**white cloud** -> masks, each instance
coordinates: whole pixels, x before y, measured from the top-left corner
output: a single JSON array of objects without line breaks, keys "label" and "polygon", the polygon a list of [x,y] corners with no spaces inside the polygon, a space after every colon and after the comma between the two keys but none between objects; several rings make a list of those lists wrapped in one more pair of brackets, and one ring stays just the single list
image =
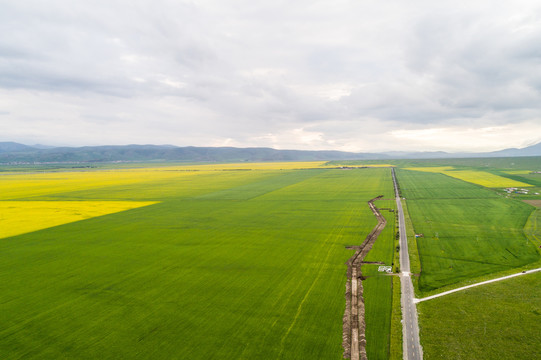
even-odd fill
[{"label": "white cloud", "polygon": [[7,0],[0,4],[0,32],[11,35],[0,39],[0,110],[1,140],[76,145],[142,143],[169,143],[179,145],[273,146],[277,148],[330,149],[359,151],[404,150],[493,150],[534,141],[541,116],[541,7],[534,1],[503,2],[481,1],[409,1],[362,2],[350,0],[326,1],[231,1],[203,0],[184,2],[169,0],[132,2],[127,0],[82,2],[52,0],[47,2]]},{"label": "white cloud", "polygon": [[[478,151],[480,152],[513,147],[523,147],[541,141],[541,121],[530,121],[520,123],[497,126],[481,127],[477,128],[469,127],[453,127],[431,128],[412,130],[396,130],[389,133],[390,137],[400,142],[407,141],[428,150],[444,150],[458,152],[468,149],[468,151]],[[416,148],[409,145],[410,149]],[[517,143],[517,139],[521,139]]]}]

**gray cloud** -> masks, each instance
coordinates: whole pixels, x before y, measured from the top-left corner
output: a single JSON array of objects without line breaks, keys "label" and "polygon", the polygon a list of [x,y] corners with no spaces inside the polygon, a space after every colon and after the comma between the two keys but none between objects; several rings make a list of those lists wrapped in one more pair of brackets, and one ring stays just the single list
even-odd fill
[{"label": "gray cloud", "polygon": [[[187,2],[170,1],[116,1],[70,2],[59,0],[45,2],[7,0],[0,3],[0,30],[4,35],[0,40],[0,80],[2,116],[3,140],[74,145],[124,143],[172,143],[178,145],[201,145],[272,146],[282,148],[327,148],[370,151],[394,149],[449,149],[480,150],[456,139],[464,134],[477,134],[485,140],[478,142],[488,150],[541,140],[541,108],[541,12],[535,1],[506,2],[480,1],[474,3],[444,1],[382,2],[334,1],[227,1],[203,0]],[[415,144],[409,138],[422,133],[424,140]],[[506,135],[510,126],[515,126],[514,138]]]}]

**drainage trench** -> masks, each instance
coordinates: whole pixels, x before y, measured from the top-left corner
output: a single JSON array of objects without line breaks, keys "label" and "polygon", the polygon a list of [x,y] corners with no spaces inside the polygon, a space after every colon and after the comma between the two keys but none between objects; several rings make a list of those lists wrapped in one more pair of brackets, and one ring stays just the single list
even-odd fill
[{"label": "drainage trench", "polygon": [[374,201],[381,199],[384,196],[379,196],[367,202],[377,219],[378,223],[366,238],[360,246],[349,247],[356,250],[355,254],[346,262],[347,268],[346,299],[346,308],[343,319],[343,338],[344,358],[354,360],[366,360],[366,327],[364,314],[365,310],[363,292],[361,266],[363,260],[386,225],[386,220],[381,214],[378,208],[374,205]]}]

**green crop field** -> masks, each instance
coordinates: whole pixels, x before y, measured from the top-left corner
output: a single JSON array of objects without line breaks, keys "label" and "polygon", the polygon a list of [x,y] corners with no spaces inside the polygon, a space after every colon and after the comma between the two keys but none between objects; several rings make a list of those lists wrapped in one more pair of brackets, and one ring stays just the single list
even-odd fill
[{"label": "green crop field", "polygon": [[[480,175],[473,181],[479,184],[490,183],[480,177],[485,172],[499,176],[504,184],[506,178],[530,185],[528,195],[509,193],[503,189],[489,189],[470,183],[468,178],[459,179],[453,178],[452,169],[442,172],[435,168],[429,168],[430,172],[401,169],[397,171],[401,191],[411,223],[408,236],[417,296],[421,297],[471,283],[517,272],[521,269],[541,266],[539,227],[541,212],[533,207],[538,204],[536,176],[531,169],[540,165],[531,159],[490,159],[491,166],[502,165],[502,169],[478,167],[483,159],[473,160],[436,161],[424,165],[453,166],[465,173]],[[425,359],[449,358],[449,354],[458,359],[528,359],[539,358],[540,326],[540,274],[535,274],[482,286],[419,303],[418,307],[421,342]],[[518,199],[530,199],[530,205]],[[415,239],[414,234],[422,235]]]},{"label": "green crop field", "polygon": [[[7,173],[0,178],[0,198],[13,202],[96,201],[155,202],[144,206],[0,239],[0,359],[41,359],[45,358],[110,359],[128,358],[149,359],[341,359],[342,319],[345,303],[346,261],[353,253],[344,246],[360,244],[377,222],[365,202],[376,196],[394,197],[390,169],[333,170],[329,169],[295,170],[166,170],[140,168],[136,170],[65,171],[51,174]],[[369,293],[385,293],[383,302],[390,302],[390,280],[383,279],[368,285]],[[373,252],[386,261],[393,259],[393,245],[389,241],[376,245]],[[390,312],[390,305],[385,304],[385,312]]]},{"label": "green crop field", "polygon": [[367,355],[369,359],[388,359],[390,356],[390,336],[392,305],[392,277],[383,275],[371,275],[373,276],[363,281],[365,308],[366,334],[367,338]]},{"label": "green crop field", "polygon": [[[397,175],[405,209],[412,274],[416,295],[422,297],[472,283],[541,266],[540,236],[541,211],[533,207],[541,205],[541,173],[541,158],[537,157],[519,158],[409,160],[389,160],[385,162],[398,166]],[[539,324],[540,274],[489,285],[423,302],[418,305],[421,337],[425,358],[494,359],[528,359],[539,358],[540,329]],[[369,290],[367,305],[376,301],[371,297],[389,290],[379,279],[369,277],[364,284]],[[371,161],[342,161],[328,163],[334,165],[369,165]],[[391,348],[396,348],[399,328],[391,326]],[[364,265],[364,274],[375,275],[375,265]],[[384,319],[384,314],[372,315],[367,308],[367,328],[370,317]],[[383,302],[373,306],[372,311],[381,311],[387,306]],[[385,358],[381,343],[377,348],[376,358]],[[511,190],[503,188],[515,186],[520,189]],[[380,327],[386,327],[387,323],[379,323]],[[388,357],[396,356],[396,349]]]},{"label": "green crop field", "polygon": [[536,202],[538,208],[531,214],[526,224],[524,229],[525,233],[535,246],[541,249],[541,202]]},{"label": "green crop field", "polygon": [[[420,159],[411,159],[389,160],[383,161],[387,164],[395,165],[399,167],[422,167],[445,166],[450,166],[467,169],[474,169],[482,171],[491,170],[527,170],[532,171],[534,170],[541,171],[541,156],[524,156],[522,157],[481,158],[464,158]],[[336,166],[341,165],[349,166],[362,165],[381,164],[382,160],[337,160],[335,161],[329,161],[327,164]]]},{"label": "green crop field", "polygon": [[417,284],[421,295],[440,288],[492,273],[513,269],[539,261],[540,256],[534,244],[525,237],[523,229],[533,209],[531,206],[520,201],[504,198],[494,191],[440,174],[405,170],[400,169],[398,173],[402,196],[406,198],[407,207],[416,233],[424,235],[416,239],[421,266],[421,274]]},{"label": "green crop field", "polygon": [[523,359],[528,360],[541,358],[541,293],[541,273],[535,273],[482,286],[423,302],[418,304],[424,359],[447,359],[451,353],[454,359]]}]

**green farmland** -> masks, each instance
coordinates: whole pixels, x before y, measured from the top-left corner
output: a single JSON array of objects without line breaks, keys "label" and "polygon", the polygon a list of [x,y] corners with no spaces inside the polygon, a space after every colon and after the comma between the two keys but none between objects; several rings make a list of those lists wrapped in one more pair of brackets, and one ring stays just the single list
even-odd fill
[{"label": "green farmland", "polygon": [[415,233],[423,235],[416,240],[420,261],[421,273],[417,283],[417,290],[423,295],[446,286],[463,282],[490,274],[513,269],[540,261],[540,256],[535,246],[525,235],[523,229],[534,208],[520,201],[504,198],[494,191],[441,174],[406,170],[398,170],[402,196],[406,198],[406,202]]},{"label": "green farmland", "polygon": [[[518,272],[525,268],[541,267],[539,232],[540,211],[518,199],[533,199],[532,204],[540,204],[535,196],[537,175],[527,170],[510,170],[490,169],[491,174],[532,185],[529,196],[510,194],[502,189],[490,189],[461,180],[443,174],[433,168],[428,171],[397,170],[401,189],[410,219],[408,239],[417,296],[421,297],[487,279]],[[539,273],[481,286],[419,303],[418,307],[421,342],[425,359],[449,358],[449,354],[458,359],[532,359],[540,357],[539,344],[541,337],[539,302],[541,298]],[[453,165],[471,173],[482,174],[485,168],[468,168],[456,161]],[[530,159],[521,160],[516,162],[525,166],[535,164]],[[499,159],[499,164],[516,164],[511,160]],[[422,235],[416,238],[412,234]]]},{"label": "green farmland", "polygon": [[[402,339],[399,277],[377,271],[381,264],[398,271],[398,247],[393,184],[389,168],[336,169],[336,164],[308,163],[197,165],[152,164],[77,170],[67,168],[3,171],[0,181],[0,358],[157,359],[342,359],[342,319],[345,307],[346,262],[354,253],[345,247],[361,244],[377,222],[366,201],[383,194],[375,203],[388,223],[361,264],[368,359],[402,359]],[[438,165],[455,167],[440,174],[435,167],[428,171],[396,170],[407,218],[410,256],[416,294],[421,297],[525,268],[540,266],[541,210],[536,210],[539,174],[520,168],[470,168],[455,161],[442,161]],[[530,342],[512,318],[524,319],[525,330],[536,329],[538,285],[538,275],[500,283],[470,291],[423,302],[418,305],[422,342],[427,360],[452,351],[464,358],[484,354],[491,341],[470,341],[461,343],[459,339],[492,337],[502,323],[511,336],[499,339],[503,347],[525,346],[517,358],[528,359],[541,339],[536,334]],[[486,173],[503,181],[510,179],[530,185],[531,195],[509,195],[502,189],[490,189],[456,178],[457,174],[467,179]],[[498,292],[527,303],[512,306]],[[408,167],[430,164],[421,161],[393,162]],[[479,312],[493,306],[496,312]],[[500,315],[508,305],[509,316]],[[531,166],[531,160],[515,163]],[[488,321],[496,317],[502,322]]]},{"label": "green farmland", "polygon": [[453,354],[454,359],[485,359],[489,360],[510,359],[541,359],[541,290],[541,273],[532,274],[494,283],[420,303],[418,306],[424,355],[425,360],[448,358],[448,354]]},{"label": "green farmland", "polygon": [[[377,222],[366,202],[375,196],[394,197],[390,169],[345,170],[325,169],[299,170],[222,170],[188,171],[139,169],[137,173],[91,171],[83,173],[65,172],[50,175],[6,174],[0,179],[1,199],[38,202],[71,201],[151,201],[155,204],[0,239],[0,359],[42,359],[46,358],[111,359],[129,358],[152,359],[341,359],[342,319],[345,304],[346,260],[353,254],[344,246],[360,244]],[[390,278],[374,279],[366,287],[383,295],[388,305],[374,313],[389,313],[386,327],[390,327]],[[386,234],[387,240],[374,248],[374,257],[386,262],[393,259],[393,219]],[[385,336],[383,348],[386,355],[390,339]],[[367,303],[375,301],[368,294]]]}]

